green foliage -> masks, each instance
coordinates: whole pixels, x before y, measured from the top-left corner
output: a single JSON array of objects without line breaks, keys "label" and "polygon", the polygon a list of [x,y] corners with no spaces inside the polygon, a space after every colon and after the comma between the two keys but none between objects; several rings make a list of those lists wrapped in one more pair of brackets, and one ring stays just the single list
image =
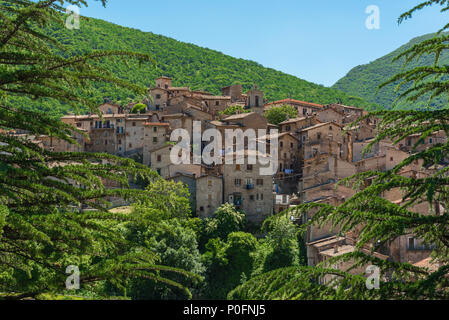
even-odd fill
[{"label": "green foliage", "polygon": [[[332,88],[363,97],[369,102],[377,104],[380,108],[370,109],[373,110],[389,109],[404,110],[420,110],[425,109],[428,105],[432,109],[437,109],[446,108],[448,103],[448,97],[445,93],[429,102],[430,95],[424,95],[415,101],[406,101],[408,100],[396,101],[400,94],[414,87],[412,83],[404,84],[400,90],[396,92],[396,87],[400,82],[400,78],[379,88],[379,86],[400,73],[418,68],[427,68],[435,62],[435,54],[430,52],[426,53],[412,61],[408,61],[407,65],[404,66],[405,56],[398,56],[404,54],[413,48],[417,46],[423,45],[427,42],[434,42],[435,34],[428,34],[413,39],[408,43],[402,46],[396,50],[368,64],[355,67],[344,77],[334,84]],[[442,51],[439,60],[439,65],[443,66],[449,64],[449,52]]]},{"label": "green foliage", "polygon": [[206,247],[207,251],[203,256],[204,263],[207,268],[206,277],[206,287],[204,293],[204,298],[209,299],[225,299],[228,292],[240,284],[243,279],[249,278],[253,267],[254,259],[254,255],[257,245],[257,241],[255,237],[250,234],[239,232],[229,234],[227,243],[217,238],[210,240]]},{"label": "green foliage", "polygon": [[137,103],[139,104],[134,105],[130,112],[134,114],[143,113],[144,113],[147,107],[146,105],[142,103]]},{"label": "green foliage", "polygon": [[[168,221],[164,221],[160,225],[150,226],[141,232],[138,233],[139,241],[142,241],[145,247],[155,252],[159,255],[162,264],[168,266],[182,269],[197,275],[203,274],[204,268],[202,264],[195,233],[193,230],[183,227],[178,219]],[[151,280],[137,278],[132,280],[126,293],[134,300],[139,300],[143,299],[150,300],[164,300],[185,299],[185,295],[176,290],[161,283]],[[196,280],[185,283],[190,290],[195,295],[198,288]],[[174,279],[179,282],[186,282],[182,277],[175,277]]]},{"label": "green foliage", "polygon": [[247,109],[240,105],[235,105],[233,106],[229,106],[229,107],[225,109],[225,111],[219,113],[219,115],[225,116],[229,116],[234,115],[238,113],[250,113],[251,111]]},{"label": "green foliage", "polygon": [[283,105],[283,106],[271,108],[265,112],[265,117],[267,118],[268,122],[272,124],[277,125],[282,122],[287,120],[287,118],[294,118],[298,117],[298,111],[295,107],[288,105]]},{"label": "green foliage", "polygon": [[262,229],[266,234],[265,238],[260,240],[257,248],[255,268],[254,268],[252,276],[256,276],[279,268],[298,266],[306,262],[302,259],[302,255],[306,254],[305,249],[300,247],[301,238],[299,236],[299,232],[298,227],[291,222],[287,216],[280,214],[282,215],[273,216],[265,220]]},{"label": "green foliage", "polygon": [[[187,278],[195,276],[179,269],[158,265],[159,258],[155,252],[127,239],[121,231],[125,222],[144,220],[144,216],[108,212],[108,198],[121,198],[127,201],[150,202],[156,211],[162,205],[155,202],[161,199],[166,200],[163,195],[158,198],[153,197],[154,190],[132,190],[129,183],[138,176],[157,185],[160,177],[146,167],[131,160],[104,154],[58,153],[44,150],[28,138],[0,131],[0,252],[0,293],[13,294],[16,299],[37,296],[42,293],[57,294],[65,290],[66,266],[77,265],[81,272],[81,285],[83,290],[108,279],[115,287],[123,287],[132,277],[146,277],[177,288],[188,297],[190,292],[178,283],[160,275],[175,274]],[[79,49],[76,53],[64,51],[68,47],[48,36],[48,27],[63,23],[60,4],[84,5],[84,1],[45,1],[9,0],[0,3],[0,128],[26,132],[31,136],[48,135],[75,143],[72,137],[76,129],[50,117],[46,114],[16,109],[16,102],[34,98],[48,99],[54,107],[59,102],[75,107],[82,105],[94,111],[98,101],[87,93],[97,84],[107,83],[118,88],[146,93],[146,89],[121,79],[113,75],[113,70],[105,70],[97,65],[97,61],[108,61],[113,65],[117,58],[137,62],[151,61],[148,55],[119,51],[110,52],[99,50],[91,52]],[[184,206],[171,203],[171,208],[175,209],[174,215],[178,215]],[[107,189],[104,182],[116,182],[120,188]]]}]

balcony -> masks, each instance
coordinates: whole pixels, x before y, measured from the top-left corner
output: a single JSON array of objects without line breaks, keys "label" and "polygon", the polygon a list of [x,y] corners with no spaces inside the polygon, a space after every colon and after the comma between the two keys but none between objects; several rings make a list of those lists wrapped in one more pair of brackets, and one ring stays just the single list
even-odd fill
[{"label": "balcony", "polygon": [[246,187],[247,190],[251,190],[254,189],[255,185],[253,184],[247,184]]}]

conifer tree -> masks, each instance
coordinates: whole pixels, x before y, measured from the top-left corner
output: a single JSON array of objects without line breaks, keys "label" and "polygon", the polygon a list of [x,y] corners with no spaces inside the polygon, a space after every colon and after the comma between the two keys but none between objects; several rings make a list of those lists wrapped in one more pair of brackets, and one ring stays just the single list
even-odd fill
[{"label": "conifer tree", "polygon": [[[95,83],[106,82],[130,89],[139,94],[145,94],[145,89],[122,80],[117,76],[97,66],[95,62],[103,59],[122,60],[136,59],[143,63],[154,63],[148,55],[117,51],[113,52],[97,51],[75,55],[68,53],[62,44],[46,35],[45,29],[53,24],[64,24],[64,12],[67,5],[87,6],[85,0],[1,0],[0,5],[0,292],[16,299],[37,296],[41,293],[52,293],[63,292],[67,277],[66,268],[71,265],[79,266],[81,287],[107,279],[119,287],[131,278],[144,278],[156,280],[176,288],[189,298],[191,294],[180,284],[159,276],[159,271],[173,272],[189,277],[195,277],[181,270],[158,265],[158,257],[152,252],[127,240],[117,230],[125,225],[127,221],[142,219],[140,215],[110,213],[105,197],[119,197],[129,201],[148,201],[148,191],[130,189],[129,178],[140,177],[147,181],[156,181],[161,178],[148,168],[131,160],[104,154],[53,152],[45,150],[30,140],[42,134],[77,144],[73,137],[78,129],[40,113],[25,111],[11,107],[10,102],[17,96],[21,96],[68,104],[74,107],[88,106],[92,112],[96,112],[97,101],[78,94],[81,90],[88,92]],[[113,181],[119,184],[120,188],[110,189],[105,186],[105,181]],[[81,207],[88,207],[94,210],[84,211]]]}]

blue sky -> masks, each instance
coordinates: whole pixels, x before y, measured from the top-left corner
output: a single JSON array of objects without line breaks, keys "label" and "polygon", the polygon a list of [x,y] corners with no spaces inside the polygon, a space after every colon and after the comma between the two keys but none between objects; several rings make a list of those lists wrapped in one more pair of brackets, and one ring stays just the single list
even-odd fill
[{"label": "blue sky", "polygon": [[[82,15],[98,18],[125,26],[155,33],[216,50],[235,57],[253,60],[261,64],[299,77],[306,80],[329,86],[342,77],[353,67],[370,62],[392,51],[417,36],[436,31],[447,22],[448,13],[439,13],[437,7],[427,9],[416,15],[413,19],[398,26],[396,17],[422,0],[279,0],[275,1],[261,0],[178,0],[162,1],[140,0],[110,0],[106,9],[91,0],[89,7],[80,9]],[[368,5],[377,5],[380,10],[380,30],[370,30],[366,28],[365,21],[369,15],[365,12]]]}]

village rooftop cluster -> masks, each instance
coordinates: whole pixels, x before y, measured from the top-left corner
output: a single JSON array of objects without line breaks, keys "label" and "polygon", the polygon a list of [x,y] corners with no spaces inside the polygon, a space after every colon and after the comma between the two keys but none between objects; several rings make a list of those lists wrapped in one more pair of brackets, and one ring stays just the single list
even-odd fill
[{"label": "village rooftop cluster", "polygon": [[[102,117],[96,114],[63,116],[62,121],[72,125],[87,135],[75,134],[78,146],[59,139],[46,136],[33,137],[34,141],[49,150],[61,152],[99,152],[137,159],[154,170],[163,178],[184,183],[189,189],[192,212],[200,218],[211,217],[222,204],[230,203],[245,213],[248,221],[259,224],[270,216],[304,203],[322,203],[340,205],[355,194],[355,190],[336,184],[341,180],[357,173],[374,170],[385,171],[392,169],[415,152],[424,150],[447,139],[444,132],[436,132],[421,143],[417,149],[413,148],[421,136],[411,136],[396,145],[387,140],[380,141],[367,153],[362,152],[376,135],[376,128],[379,120],[371,117],[360,122],[355,126],[350,124],[367,114],[363,109],[339,104],[324,105],[291,99],[269,102],[264,99],[264,93],[256,85],[244,95],[240,84],[222,88],[222,95],[218,96],[186,87],[172,87],[172,78],[160,77],[149,91],[152,98],[143,101],[147,108],[137,115],[130,112],[134,105],[122,106],[107,101],[99,107]],[[226,130],[265,130],[266,136],[257,136],[257,143],[264,146],[264,153],[256,156],[269,157],[276,153],[276,171],[271,175],[261,174],[262,165],[258,162],[209,164],[192,161],[181,164],[173,163],[170,157],[176,145],[171,139],[172,132],[181,129],[188,133],[193,145],[194,125],[203,132],[209,129],[218,130],[224,140]],[[329,225],[324,227],[310,227],[306,235],[308,266],[314,266],[330,258],[354,251],[357,233],[343,234]],[[378,258],[430,267],[430,253],[434,247],[424,245],[421,240],[411,234],[400,237],[388,245],[373,249],[367,246],[366,250]],[[277,125],[270,124],[264,116],[266,110],[285,105],[293,106],[298,112],[297,117],[289,119]],[[400,174],[407,177],[430,176],[433,168],[423,169],[422,163],[417,161],[402,169]],[[443,207],[436,203],[415,205],[411,210],[425,214],[442,214]],[[383,194],[384,198],[400,205],[404,195],[400,189],[394,189]],[[240,106],[249,112],[227,116],[221,113],[231,106]],[[248,148],[249,141],[245,139],[243,157],[247,158],[259,152]],[[315,212],[310,211],[298,223],[307,221]],[[232,150],[222,150],[221,157],[236,151]],[[336,267],[346,270],[350,266],[349,262]],[[208,145],[203,140],[198,148],[202,151]],[[350,271],[359,274],[361,270]]]}]

